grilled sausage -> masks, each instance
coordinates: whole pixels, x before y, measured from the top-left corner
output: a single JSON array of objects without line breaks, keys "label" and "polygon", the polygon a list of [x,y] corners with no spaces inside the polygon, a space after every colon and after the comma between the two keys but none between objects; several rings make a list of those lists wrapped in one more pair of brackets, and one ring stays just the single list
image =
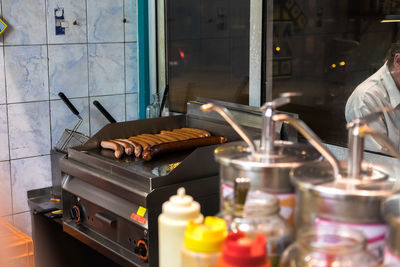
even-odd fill
[{"label": "grilled sausage", "polygon": [[211,136],[210,132],[208,132],[208,131],[195,128],[182,128],[180,129],[194,132],[197,132],[204,135],[206,137]]},{"label": "grilled sausage", "polygon": [[111,141],[101,141],[101,144],[100,144],[102,148],[114,150],[114,155],[117,159],[121,157],[123,155],[124,151],[123,147],[119,144],[115,142]]},{"label": "grilled sausage", "polygon": [[218,137],[212,136],[208,137],[198,138],[187,140],[164,143],[152,146],[144,151],[143,150],[142,157],[144,160],[148,161],[152,159],[157,156],[168,153],[180,151],[205,146],[225,143],[227,140],[226,138],[221,136]]},{"label": "grilled sausage", "polygon": [[155,136],[148,134],[143,134],[136,136],[142,138],[145,140],[152,141],[156,143],[157,144],[164,142],[158,138],[155,137]]},{"label": "grilled sausage", "polygon": [[125,154],[130,155],[134,152],[134,146],[127,142],[120,139],[116,139],[114,140],[110,140],[112,141],[119,144],[124,147]]},{"label": "grilled sausage", "polygon": [[142,134],[139,136],[143,136],[148,137],[152,139],[154,139],[158,141],[160,141],[160,143],[164,142],[168,142],[172,140],[167,139],[165,136],[154,134]]},{"label": "grilled sausage", "polygon": [[169,131],[161,131],[162,136],[163,135],[167,135],[175,138],[179,140],[186,140],[190,138],[190,137],[187,136],[183,134],[175,132]]},{"label": "grilled sausage", "polygon": [[200,136],[200,135],[193,132],[186,131],[186,130],[179,129],[175,129],[171,132],[176,133],[182,134],[189,137],[190,138],[199,138],[203,136]]},{"label": "grilled sausage", "polygon": [[143,139],[136,136],[132,136],[132,137],[127,138],[132,141],[137,143],[142,146],[142,151],[146,150],[146,149],[152,145],[153,145],[157,144],[152,142],[150,143],[144,140]]},{"label": "grilled sausage", "polygon": [[172,136],[164,134],[156,134],[155,136],[157,137],[166,139],[168,142],[177,141],[178,141],[178,139]]},{"label": "grilled sausage", "polygon": [[134,153],[135,157],[140,157],[142,152],[142,146],[135,142],[128,139],[116,139],[118,140],[127,142],[133,146],[134,148]]}]

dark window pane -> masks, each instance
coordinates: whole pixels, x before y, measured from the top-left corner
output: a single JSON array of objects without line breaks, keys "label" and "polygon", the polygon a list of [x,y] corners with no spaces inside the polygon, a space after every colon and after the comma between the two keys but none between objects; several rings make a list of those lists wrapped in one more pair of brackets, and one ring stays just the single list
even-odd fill
[{"label": "dark window pane", "polygon": [[248,84],[249,80],[249,38],[250,2],[239,0],[223,0],[219,1],[211,0],[192,1],[182,0],[167,1],[167,12],[168,60],[170,92],[170,109],[179,112],[186,112],[186,101],[194,100],[197,96],[244,104],[248,104],[249,94]]}]

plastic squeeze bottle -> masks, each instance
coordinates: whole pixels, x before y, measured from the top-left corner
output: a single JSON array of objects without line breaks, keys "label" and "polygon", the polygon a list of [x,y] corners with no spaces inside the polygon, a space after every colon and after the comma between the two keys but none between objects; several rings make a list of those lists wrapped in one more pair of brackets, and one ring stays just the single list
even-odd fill
[{"label": "plastic squeeze bottle", "polygon": [[270,264],[267,258],[266,245],[266,238],[263,234],[258,234],[255,239],[251,239],[245,236],[244,232],[238,232],[236,233],[229,233],[224,243],[220,257],[218,258],[217,267],[270,267]]},{"label": "plastic squeeze bottle", "polygon": [[181,267],[181,249],[183,245],[185,229],[191,219],[195,223],[200,224],[203,220],[203,216],[200,212],[200,206],[198,202],[194,201],[192,197],[185,194],[185,190],[183,187],[178,189],[177,195],[174,195],[170,197],[169,201],[164,202],[162,206],[162,212],[158,218],[158,224],[159,238],[158,242],[159,246],[159,267]]},{"label": "plastic squeeze bottle", "polygon": [[186,229],[185,234],[184,244],[182,248],[182,267],[215,267],[222,248],[222,246],[227,235],[226,224],[224,220],[216,217],[209,216],[205,218],[204,224],[197,224],[192,221],[190,221]]}]

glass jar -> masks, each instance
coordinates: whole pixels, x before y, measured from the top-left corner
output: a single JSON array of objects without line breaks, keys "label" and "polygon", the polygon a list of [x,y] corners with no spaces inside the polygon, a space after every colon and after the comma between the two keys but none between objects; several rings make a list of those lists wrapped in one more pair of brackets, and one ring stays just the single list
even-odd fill
[{"label": "glass jar", "polygon": [[156,93],[152,95],[152,100],[151,104],[149,104],[146,108],[146,118],[155,118],[160,116],[160,106],[159,95],[160,94]]},{"label": "glass jar", "polygon": [[351,228],[337,227],[318,227],[299,230],[296,242],[287,249],[282,256],[280,267],[367,267],[379,267],[378,260],[366,250],[366,240],[362,233]]},{"label": "glass jar", "polygon": [[265,236],[267,240],[267,252],[271,267],[279,266],[280,257],[284,251],[293,241],[293,230],[289,224],[279,213],[280,209],[279,200],[276,196],[260,191],[249,191],[245,197],[246,200],[241,212],[240,212],[236,206],[236,214],[230,220],[229,227],[231,231],[235,232],[239,231],[244,232],[251,238],[255,238],[257,234],[261,234]]}]

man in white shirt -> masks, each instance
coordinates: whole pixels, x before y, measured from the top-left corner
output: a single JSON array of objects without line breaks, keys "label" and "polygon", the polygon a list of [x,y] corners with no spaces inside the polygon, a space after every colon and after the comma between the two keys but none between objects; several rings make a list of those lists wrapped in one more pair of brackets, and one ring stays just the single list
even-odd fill
[{"label": "man in white shirt", "polygon": [[[388,137],[400,152],[400,63],[400,43],[394,43],[390,49],[388,54],[386,63],[375,73],[359,85],[357,87],[347,101],[345,111],[345,115],[347,122],[353,121],[355,119],[364,117],[369,114],[381,110],[386,107],[395,108],[394,112],[385,113],[381,120],[369,124],[372,128]],[[368,137],[365,144],[367,150],[382,152],[387,152],[387,150]]]}]

